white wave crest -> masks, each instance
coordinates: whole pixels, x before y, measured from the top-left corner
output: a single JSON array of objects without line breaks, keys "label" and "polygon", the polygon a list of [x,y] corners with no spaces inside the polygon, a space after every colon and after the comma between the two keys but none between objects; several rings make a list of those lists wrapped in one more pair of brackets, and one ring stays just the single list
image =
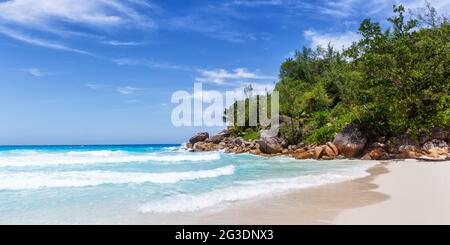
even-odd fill
[{"label": "white wave crest", "polygon": [[100,151],[94,151],[50,152],[28,151],[20,152],[10,155],[0,155],[0,167],[11,167],[51,165],[70,164],[84,164],[107,163],[118,163],[141,162],[153,161],[160,162],[200,161],[211,161],[220,159],[220,154],[216,152],[210,153],[193,153],[189,152],[168,154],[156,153],[131,153],[123,151],[117,151],[104,150]]},{"label": "white wave crest", "polygon": [[136,184],[143,183],[171,184],[183,181],[207,178],[213,178],[221,176],[230,175],[234,174],[235,168],[232,164],[224,167],[208,170],[181,172],[152,173],[130,172],[89,171],[54,172],[53,173],[37,172],[20,172],[16,173],[0,172],[0,190],[14,190],[59,187],[78,187],[95,186],[105,184],[123,184],[132,183]]},{"label": "white wave crest", "polygon": [[261,180],[259,181],[244,181],[237,183],[239,185],[196,195],[179,195],[158,201],[147,203],[141,206],[139,211],[143,213],[160,213],[183,212],[191,212],[215,206],[222,203],[238,201],[258,197],[266,196],[285,192],[296,189],[301,189],[350,180],[369,175],[365,170],[351,175],[332,174],[330,173],[318,175],[311,175],[293,178]]}]

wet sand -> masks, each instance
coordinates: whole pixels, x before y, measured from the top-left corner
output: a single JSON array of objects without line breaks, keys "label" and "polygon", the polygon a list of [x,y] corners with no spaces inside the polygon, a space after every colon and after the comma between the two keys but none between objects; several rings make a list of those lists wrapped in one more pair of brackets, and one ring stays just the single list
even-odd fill
[{"label": "wet sand", "polygon": [[344,209],[348,209],[368,205],[389,199],[387,195],[373,191],[377,188],[377,185],[371,183],[377,176],[388,172],[383,163],[367,171],[372,175],[367,177],[351,181],[327,185],[290,192],[286,194],[229,203],[222,206],[211,209],[198,212],[171,214],[141,214],[137,223],[146,224],[243,224],[316,224],[332,224],[335,216]]}]

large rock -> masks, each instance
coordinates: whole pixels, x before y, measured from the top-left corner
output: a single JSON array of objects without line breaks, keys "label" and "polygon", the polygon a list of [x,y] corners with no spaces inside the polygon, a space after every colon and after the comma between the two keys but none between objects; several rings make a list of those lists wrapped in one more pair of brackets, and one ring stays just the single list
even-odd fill
[{"label": "large rock", "polygon": [[215,135],[210,138],[211,142],[216,143],[214,144],[218,144],[220,143],[224,140],[226,136],[224,134],[220,134],[220,133],[216,135]]},{"label": "large rock", "polygon": [[201,142],[207,140],[209,137],[209,133],[207,132],[201,132],[199,133],[191,138],[190,137],[189,143],[194,144],[198,142]]},{"label": "large rock", "polygon": [[280,125],[291,125],[293,121],[291,117],[285,115],[281,115],[279,118],[279,121]]},{"label": "large rock", "polygon": [[258,145],[259,143],[259,148],[262,153],[269,154],[276,154],[281,153],[283,149],[280,143],[278,138],[274,137],[270,138],[264,138],[257,141]]},{"label": "large rock", "polygon": [[447,137],[447,132],[444,131],[444,129],[436,127],[431,130],[431,133],[432,139],[443,140],[445,140]]},{"label": "large rock", "polygon": [[335,138],[333,143],[337,148],[339,152],[348,158],[353,158],[359,156],[366,146],[367,140],[366,136],[361,132],[357,126],[353,124],[348,124]]},{"label": "large rock", "polygon": [[429,141],[423,145],[422,150],[426,153],[431,157],[447,156],[448,154],[448,147],[447,143],[443,140],[434,139],[434,140]]},{"label": "large rock", "polygon": [[268,130],[261,130],[260,133],[260,139],[273,138],[277,137],[277,135],[275,135],[274,131]]}]

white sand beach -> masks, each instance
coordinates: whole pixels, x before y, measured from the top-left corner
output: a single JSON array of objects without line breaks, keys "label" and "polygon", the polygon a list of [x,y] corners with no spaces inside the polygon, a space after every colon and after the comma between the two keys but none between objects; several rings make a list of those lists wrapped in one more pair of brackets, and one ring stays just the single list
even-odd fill
[{"label": "white sand beach", "polygon": [[178,215],[176,219],[171,215],[145,215],[139,219],[139,223],[178,224],[182,223],[189,224],[334,224],[342,225],[347,224],[450,224],[450,162],[420,162],[412,160],[384,162],[369,170],[371,176],[355,180],[301,190],[277,196],[235,202],[217,210],[211,210]]},{"label": "white sand beach", "polygon": [[387,200],[362,207],[345,210],[339,213],[333,221],[336,224],[450,224],[450,162],[439,162],[433,163],[427,162],[405,161],[391,162],[387,167],[389,173],[377,176],[372,183],[378,186],[375,191],[390,196]]}]

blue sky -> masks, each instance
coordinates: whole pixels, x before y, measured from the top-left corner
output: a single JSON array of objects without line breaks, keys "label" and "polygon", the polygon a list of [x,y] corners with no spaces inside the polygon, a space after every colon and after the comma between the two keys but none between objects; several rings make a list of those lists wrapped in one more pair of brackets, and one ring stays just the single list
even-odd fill
[{"label": "blue sky", "polygon": [[[337,48],[345,47],[358,37],[356,30],[360,21],[368,17],[381,22],[390,14],[393,4],[400,2],[411,8],[422,7],[424,2],[420,0],[393,1],[389,0],[345,0],[327,1],[261,0],[225,0],[221,1],[163,0],[0,0],[0,132],[0,144],[86,144],[137,143],[182,143],[195,132],[203,129],[214,132],[219,128],[183,127],[175,128],[170,121],[172,109],[177,105],[170,103],[172,93],[178,90],[192,91],[194,81],[202,81],[205,89],[213,89],[222,91],[240,89],[246,84],[251,83],[257,88],[271,90],[277,79],[279,65],[296,50],[304,46],[326,45],[329,41]],[[450,5],[446,0],[429,1],[443,13],[448,13]]]}]

